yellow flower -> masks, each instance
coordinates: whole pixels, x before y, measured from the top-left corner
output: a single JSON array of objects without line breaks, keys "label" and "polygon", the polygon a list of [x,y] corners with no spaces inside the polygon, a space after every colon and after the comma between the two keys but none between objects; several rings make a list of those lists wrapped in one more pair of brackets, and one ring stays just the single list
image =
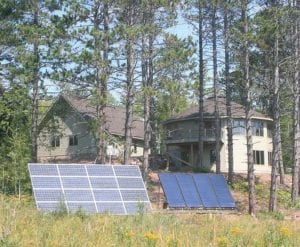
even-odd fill
[{"label": "yellow flower", "polygon": [[241,229],[238,227],[232,227],[230,230],[230,234],[236,236],[241,234]]},{"label": "yellow flower", "polygon": [[292,233],[290,229],[286,227],[282,226],[284,227],[281,227],[279,231],[282,236],[287,237],[291,237],[292,235]]},{"label": "yellow flower", "polygon": [[146,239],[155,241],[159,240],[159,236],[158,235],[151,232],[148,232],[144,234],[144,236]]},{"label": "yellow flower", "polygon": [[229,244],[229,240],[224,236],[219,236],[221,237],[217,237],[216,242],[217,240],[217,246],[224,247],[225,247]]},{"label": "yellow flower", "polygon": [[126,233],[126,237],[129,238],[131,238],[135,236],[135,233],[132,231],[130,231]]}]

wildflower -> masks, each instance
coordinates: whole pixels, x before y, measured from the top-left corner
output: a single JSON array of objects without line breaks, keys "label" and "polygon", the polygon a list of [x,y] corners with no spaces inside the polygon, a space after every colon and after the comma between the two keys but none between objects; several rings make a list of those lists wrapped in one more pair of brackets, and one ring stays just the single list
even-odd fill
[{"label": "wildflower", "polygon": [[230,234],[234,236],[240,235],[241,233],[241,229],[238,227],[232,227],[230,230]]},{"label": "wildflower", "polygon": [[144,234],[144,237],[148,240],[156,241],[159,240],[159,236],[158,235],[151,232],[148,232]]},{"label": "wildflower", "polygon": [[287,237],[287,238],[292,236],[292,232],[291,231],[289,228],[283,226],[283,227],[280,228],[279,231],[282,236]]},{"label": "wildflower", "polygon": [[131,238],[135,236],[135,233],[132,231],[130,231],[126,233],[126,237],[130,239]]},{"label": "wildflower", "polygon": [[217,240],[217,246],[224,247],[228,245],[229,244],[229,240],[224,236],[219,236],[221,237],[217,237],[216,242]]}]

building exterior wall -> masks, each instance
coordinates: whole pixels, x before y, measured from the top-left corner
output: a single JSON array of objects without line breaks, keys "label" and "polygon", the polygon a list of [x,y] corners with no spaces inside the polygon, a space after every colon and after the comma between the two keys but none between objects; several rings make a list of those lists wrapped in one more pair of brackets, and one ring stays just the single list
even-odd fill
[{"label": "building exterior wall", "polygon": [[[55,127],[47,127],[43,128],[38,137],[38,160],[42,162],[78,159],[95,161],[97,152],[94,139],[87,122],[74,112],[65,113],[65,117],[59,116],[55,116]],[[124,146],[117,141],[112,144],[110,143],[107,148],[107,156],[110,161],[112,157],[123,158]],[[143,154],[143,141],[137,141],[133,140],[133,144],[131,148],[131,157],[141,157]],[[59,136],[60,144],[56,147],[52,147],[51,142],[53,136]],[[76,135],[78,139],[78,145],[70,145],[69,140],[70,136],[73,136]]]},{"label": "building exterior wall", "polygon": [[[55,117],[58,128],[53,132],[49,132],[48,128],[44,128],[39,135],[38,144],[38,158],[40,161],[53,160],[60,160],[78,158],[89,158],[94,159],[96,155],[96,148],[94,144],[93,138],[91,134],[88,130],[87,123],[74,114],[69,114],[63,119],[60,117]],[[52,147],[51,142],[53,136],[60,136],[60,144],[56,147]],[[69,137],[76,135],[78,139],[78,145],[69,145]]]},{"label": "building exterior wall", "polygon": [[[168,124],[166,127],[167,135],[178,130],[181,130],[172,137],[171,141],[167,136],[166,143],[168,152],[174,157],[177,157],[188,162],[192,165],[196,166],[198,158],[198,121],[194,120],[188,120],[178,121],[175,123]],[[263,123],[263,136],[257,136],[253,132],[253,150],[263,152],[264,156],[264,164],[254,164],[255,173],[271,173],[271,167],[268,163],[268,153],[272,153],[272,138],[268,136],[268,132],[267,127],[268,123],[271,123],[271,120],[259,119],[255,119],[252,121],[259,121]],[[238,134],[236,132],[233,136],[233,148],[234,172],[239,173],[247,173],[247,154],[246,137],[245,132]],[[215,148],[215,137],[211,138],[211,134],[209,134],[208,130],[212,131],[211,118],[206,123],[206,129],[204,141],[204,148],[203,161],[206,166],[210,166],[215,169],[214,164],[212,161],[212,153]],[[221,121],[221,141],[220,158],[221,172],[228,172],[228,150],[227,127],[227,119],[223,118]],[[173,161],[179,169],[183,162],[173,159]]]}]

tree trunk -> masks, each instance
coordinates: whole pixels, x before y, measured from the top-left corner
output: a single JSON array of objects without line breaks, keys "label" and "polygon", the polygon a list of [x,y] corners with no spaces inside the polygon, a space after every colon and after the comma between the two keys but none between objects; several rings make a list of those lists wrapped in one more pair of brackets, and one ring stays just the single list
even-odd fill
[{"label": "tree trunk", "polygon": [[198,159],[197,166],[200,167],[204,167],[204,161],[203,157],[204,153],[204,139],[203,141],[204,133],[204,118],[203,113],[204,109],[203,105],[204,93],[204,71],[203,50],[203,11],[202,0],[199,0],[198,11],[199,11],[198,16],[198,46],[199,52],[198,50],[199,68],[198,66],[199,80],[198,90],[199,96],[199,125],[198,146]]},{"label": "tree trunk", "polygon": [[[37,40],[35,40],[33,46],[34,61],[35,67],[33,71],[33,82],[32,95],[32,117],[31,122],[31,140],[32,144],[31,151],[31,162],[36,163],[37,161],[37,150],[38,144],[37,146],[38,132],[38,123],[39,101],[39,64],[40,60],[39,53],[39,49],[38,45]],[[33,22],[34,26],[37,28],[39,24],[39,5],[38,0],[36,3]]]},{"label": "tree trunk", "polygon": [[[125,128],[125,134],[124,157],[124,164],[130,164],[132,138],[131,134],[132,122],[133,111],[134,89],[134,62],[135,64],[134,49],[133,47],[134,43],[133,38],[131,33],[128,33],[126,40],[126,54],[127,66],[126,79],[127,83],[126,88],[126,105]],[[132,1],[129,1],[128,9],[127,10],[126,23],[127,27],[131,27],[133,25],[134,11],[134,7]]]},{"label": "tree trunk", "polygon": [[225,64],[225,78],[226,98],[226,102],[227,124],[227,141],[228,145],[227,149],[228,153],[228,182],[230,185],[233,181],[234,172],[233,155],[233,137],[232,124],[231,101],[232,101],[231,97],[232,91],[231,87],[231,83],[229,79],[229,70],[230,66],[229,51],[229,40],[228,36],[229,32],[228,21],[228,1],[224,1],[224,42]]},{"label": "tree trunk", "polygon": [[[274,88],[272,97],[273,121],[273,147],[272,162],[271,181],[270,190],[269,211],[271,212],[276,211],[277,197],[277,175],[279,166],[280,156],[280,146],[279,148],[280,142],[280,113],[279,90],[279,58],[278,60],[279,44],[278,35],[276,32],[275,45],[275,54],[274,61],[275,63],[273,88]],[[273,7],[277,8],[277,4],[274,3]],[[276,26],[278,25],[277,16],[276,17]]]},{"label": "tree trunk", "polygon": [[[248,196],[249,200],[249,207],[248,211],[250,215],[255,216],[255,206],[256,202],[255,193],[255,178],[254,171],[253,148],[252,132],[251,115],[250,113],[252,100],[251,89],[249,70],[249,55],[248,40],[246,37],[243,42],[243,49],[242,56],[243,62],[244,84],[244,88],[245,92],[244,93],[245,115],[246,135],[247,151],[248,177],[248,188],[249,192]],[[242,0],[242,11],[243,33],[245,38],[248,34],[248,23],[247,12],[248,4],[247,0]]]},{"label": "tree trunk", "polygon": [[[151,97],[150,90],[151,92],[153,77],[152,79],[153,73],[149,71],[153,70],[152,57],[152,53],[153,45],[151,37],[150,39],[151,34],[143,34],[142,41],[142,80],[143,84],[144,102],[144,139],[143,162],[143,178],[146,183],[147,179],[147,175],[149,164],[150,141],[151,137],[150,116],[150,103]],[[148,11],[151,11],[146,9],[143,13],[143,25],[149,25],[151,22]],[[151,6],[148,7],[151,8]]]},{"label": "tree trunk", "polygon": [[[96,33],[95,38],[95,47],[96,55],[99,61],[96,70],[96,85],[97,95],[96,104],[97,118],[96,129],[94,130],[97,138],[97,156],[96,163],[104,164],[106,161],[106,140],[105,125],[106,121],[105,116],[105,109],[107,105],[107,82],[109,74],[109,62],[108,58],[109,42],[109,18],[108,9],[109,7],[106,1],[103,4],[103,13],[100,12],[101,0],[95,4],[94,17],[94,28],[100,33],[100,29],[101,19],[103,19],[103,29],[104,35],[103,42],[101,42],[99,37]],[[100,48],[103,44],[103,49]],[[101,49],[103,53],[101,54]]]},{"label": "tree trunk", "polygon": [[[299,193],[299,173],[300,151],[300,108],[299,110],[300,104],[300,84],[299,80],[300,62],[300,36],[299,38],[300,32],[300,21],[298,16],[295,22],[294,34],[295,38],[295,62],[294,85],[293,91],[294,97],[294,105],[293,128],[293,161],[292,184],[292,193],[291,197],[294,202],[298,199]],[[299,1],[295,1],[294,4],[296,11],[299,11],[300,5]]]},{"label": "tree trunk", "polygon": [[212,34],[213,56],[213,73],[214,95],[214,99],[215,127],[215,141],[216,163],[216,173],[220,173],[221,172],[220,161],[220,145],[221,133],[220,122],[218,97],[219,95],[218,74],[217,53],[217,37],[216,33],[217,31],[216,20],[217,0],[214,0],[212,4],[212,15],[211,19],[212,23]]}]

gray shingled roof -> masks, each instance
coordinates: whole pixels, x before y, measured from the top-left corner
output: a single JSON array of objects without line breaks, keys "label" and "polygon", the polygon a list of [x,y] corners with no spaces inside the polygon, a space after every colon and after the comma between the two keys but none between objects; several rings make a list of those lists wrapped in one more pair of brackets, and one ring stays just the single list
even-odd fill
[{"label": "gray shingled roof", "polygon": [[[125,108],[113,106],[107,106],[105,109],[106,129],[109,133],[120,136],[124,136],[125,132],[124,128],[125,126],[125,112],[126,114]],[[64,95],[59,96],[64,99],[72,106],[74,110],[83,115],[86,115],[90,117],[96,117],[96,110],[95,106],[92,106],[89,99],[78,98],[73,96]],[[143,140],[144,138],[144,122],[140,119],[134,115],[131,132],[133,138]]]},{"label": "gray shingled roof", "polygon": [[[198,105],[196,105],[189,108],[185,111],[178,115],[172,117],[166,122],[195,118],[199,118],[198,114],[199,109]],[[245,116],[245,110],[244,106],[234,102],[232,102],[231,105],[232,117],[235,118],[244,118]],[[213,117],[214,115],[214,100],[213,98],[209,98],[204,100],[204,117]],[[225,117],[227,116],[226,111],[226,102],[225,98],[218,98],[218,100],[219,112],[221,117]],[[268,116],[259,112],[253,110],[252,109],[250,113],[252,118],[263,119],[268,119],[271,121],[272,119]]]}]

